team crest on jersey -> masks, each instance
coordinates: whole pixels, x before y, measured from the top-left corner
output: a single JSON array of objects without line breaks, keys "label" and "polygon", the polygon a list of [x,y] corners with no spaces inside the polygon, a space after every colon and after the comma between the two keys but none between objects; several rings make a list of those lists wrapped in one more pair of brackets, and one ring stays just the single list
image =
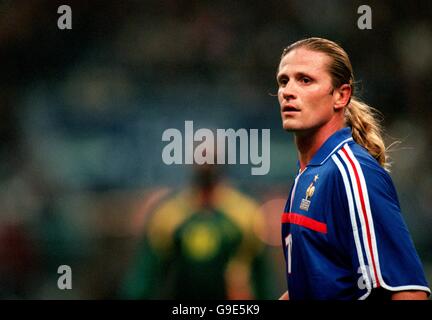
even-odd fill
[{"label": "team crest on jersey", "polygon": [[306,191],[306,193],[305,198],[303,198],[300,205],[300,209],[303,210],[308,211],[311,202],[310,200],[313,195],[315,191],[315,184],[319,177],[320,176],[316,175],[315,176],[313,180],[310,184]]}]

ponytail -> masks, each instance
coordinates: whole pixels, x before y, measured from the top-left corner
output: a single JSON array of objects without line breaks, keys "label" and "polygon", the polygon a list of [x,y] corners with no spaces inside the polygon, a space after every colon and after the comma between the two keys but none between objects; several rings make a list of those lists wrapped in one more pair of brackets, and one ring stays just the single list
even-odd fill
[{"label": "ponytail", "polygon": [[390,166],[391,166],[385,145],[382,135],[382,128],[377,117],[380,112],[354,97],[352,97],[350,103],[345,108],[345,123],[352,128],[352,135],[355,142],[363,146],[379,163],[385,170],[389,171]]}]

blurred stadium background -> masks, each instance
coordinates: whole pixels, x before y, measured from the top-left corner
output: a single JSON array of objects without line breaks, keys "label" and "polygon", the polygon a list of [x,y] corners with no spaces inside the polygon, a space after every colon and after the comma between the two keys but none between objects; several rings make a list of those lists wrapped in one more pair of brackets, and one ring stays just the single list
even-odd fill
[{"label": "blurred stadium background", "polygon": [[[403,213],[427,273],[428,280],[432,284],[432,217],[430,203],[432,196],[432,129],[432,1],[303,1],[167,1],[4,1],[0,3],[0,242],[0,297],[24,299],[88,299],[117,298],[132,255],[158,192],[181,189],[190,182],[191,166],[167,166],[161,161],[162,132],[169,127],[183,130],[184,120],[193,120],[195,128],[271,128],[271,170],[267,176],[250,176],[250,165],[233,165],[226,168],[225,174],[236,187],[262,204],[286,197],[295,173],[296,154],[291,135],[282,131],[277,99],[268,94],[276,92],[275,72],[283,46],[306,36],[327,37],[340,43],[350,55],[359,85],[359,95],[383,112],[388,142],[397,139],[403,141],[394,149],[392,176],[398,190]],[[283,254],[279,246],[279,211],[271,206],[264,211],[267,236],[260,236],[268,252],[270,290],[265,298],[277,298],[285,287]],[[65,263],[73,269],[73,290],[60,291],[57,287],[57,268]],[[73,29],[61,31],[57,27],[57,7],[62,4],[70,4],[73,14]],[[363,3],[372,7],[373,30],[357,29],[357,9]]]}]

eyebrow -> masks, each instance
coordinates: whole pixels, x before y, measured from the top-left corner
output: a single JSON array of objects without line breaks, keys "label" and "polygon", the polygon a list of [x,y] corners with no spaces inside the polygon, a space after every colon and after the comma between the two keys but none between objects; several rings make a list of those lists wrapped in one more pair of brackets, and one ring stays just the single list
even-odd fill
[{"label": "eyebrow", "polygon": [[[295,78],[307,77],[313,79],[315,78],[312,76],[302,71],[298,72],[297,71],[294,75]],[[285,74],[286,73],[279,74],[279,71],[276,78],[278,83],[281,79],[288,78],[290,77]]]},{"label": "eyebrow", "polygon": [[284,74],[280,74],[280,76],[278,72],[276,75],[276,79],[278,83],[279,82],[283,79],[286,78],[289,78]]}]

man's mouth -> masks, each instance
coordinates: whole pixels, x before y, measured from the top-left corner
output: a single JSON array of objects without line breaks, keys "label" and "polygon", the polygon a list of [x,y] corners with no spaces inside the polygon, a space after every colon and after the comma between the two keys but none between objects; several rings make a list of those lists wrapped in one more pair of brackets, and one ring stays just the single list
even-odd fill
[{"label": "man's mouth", "polygon": [[291,105],[286,105],[282,107],[282,113],[287,112],[299,112],[300,110],[295,107]]}]

